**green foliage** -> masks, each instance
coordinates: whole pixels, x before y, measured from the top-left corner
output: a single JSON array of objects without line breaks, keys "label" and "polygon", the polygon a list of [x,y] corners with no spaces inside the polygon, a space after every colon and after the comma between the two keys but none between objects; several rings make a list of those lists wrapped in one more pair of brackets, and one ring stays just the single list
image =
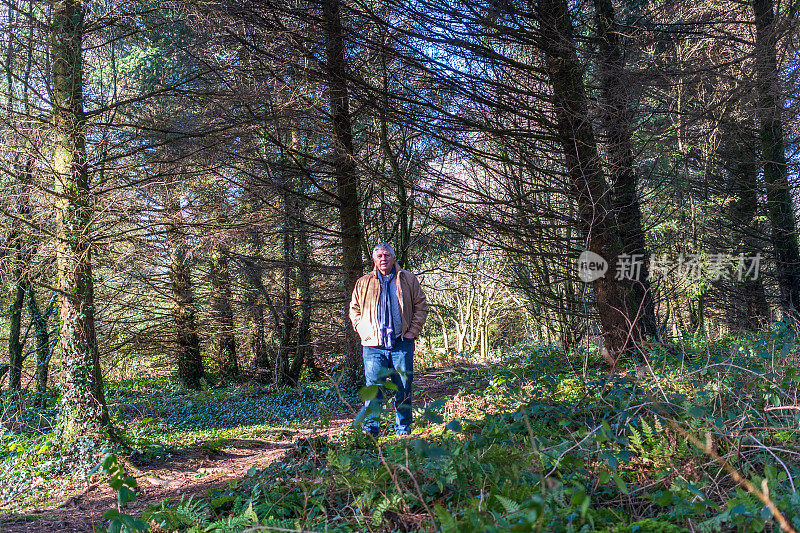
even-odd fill
[{"label": "green foliage", "polygon": [[607,529],[599,530],[598,533],[685,533],[689,531],[688,529],[678,526],[666,521],[650,519],[649,518],[637,521],[629,525],[618,525]]},{"label": "green foliage", "polygon": [[[382,527],[389,530],[438,528],[442,531],[527,531],[686,532],[688,521],[709,531],[766,526],[773,519],[763,514],[763,504],[738,486],[713,482],[721,468],[679,434],[673,425],[702,437],[712,429],[716,450],[744,472],[766,471],[771,498],[790,518],[796,493],[791,489],[789,476],[771,467],[768,453],[736,454],[736,437],[755,413],[748,406],[767,391],[788,402],[784,380],[798,379],[789,369],[776,367],[771,355],[781,342],[774,338],[732,339],[719,343],[680,346],[680,352],[659,348],[650,355],[655,374],[605,375],[598,371],[583,378],[574,374],[559,351],[517,349],[499,366],[462,372],[464,383],[486,383],[484,388],[462,387],[456,394],[418,409],[416,438],[399,441],[390,436],[375,441],[353,431],[327,442],[313,454],[292,453],[289,460],[256,473],[228,496],[240,503],[224,515],[233,520],[250,505],[305,529],[334,531]],[[759,443],[785,441],[795,424],[790,412],[770,419],[769,429],[758,430]],[[683,350],[703,352],[686,359]],[[384,413],[384,423],[391,424],[391,414]]]},{"label": "green foliage", "polygon": [[196,500],[192,497],[185,500],[183,497],[178,501],[170,500],[163,501],[160,506],[146,511],[143,516],[147,520],[156,524],[162,529],[167,530],[177,530],[192,526],[199,527],[207,525],[209,521],[210,512],[208,504],[200,500]]},{"label": "green foliage", "polygon": [[[789,332],[775,331],[769,334],[653,347],[648,359],[653,372],[630,367],[612,375],[590,365],[585,376],[572,369],[582,367],[557,350],[523,345],[508,351],[500,365],[454,370],[450,375],[452,395],[416,408],[414,439],[370,438],[351,428],[337,435],[304,437],[278,462],[261,471],[254,468],[239,482],[211,491],[205,498],[167,501],[147,511],[143,517],[167,531],[236,531],[259,526],[320,531],[406,530],[591,532],[775,530],[775,521],[761,501],[722,474],[723,467],[685,439],[684,431],[704,441],[709,433],[715,451],[757,487],[766,487],[771,499],[793,524],[799,522],[800,497],[794,489],[800,469],[796,460],[797,411],[765,407],[791,405],[800,379],[796,366],[797,349]],[[226,423],[198,417],[199,428],[173,425],[175,413],[222,413],[241,405],[280,409],[287,397],[298,404],[282,414],[297,425],[322,425],[339,400],[320,405],[319,398],[335,393],[323,388],[310,393],[254,388],[208,387],[199,393],[172,389],[165,383],[136,381],[112,387],[116,416],[129,418],[128,438],[147,460],[157,460],[188,447],[211,454],[232,442],[267,435],[282,437],[287,426],[253,425]],[[10,433],[2,438],[0,452],[9,462],[30,455],[45,442]],[[394,413],[384,410],[382,423],[392,425]],[[296,410],[308,413],[306,418],[291,414]],[[364,389],[360,397],[369,398],[372,391]]]},{"label": "green foliage", "polygon": [[[106,384],[106,396],[115,425],[120,431],[124,446],[116,453],[131,453],[132,460],[145,462],[162,461],[189,450],[199,450],[212,456],[221,448],[234,442],[240,445],[258,444],[263,437],[281,439],[296,427],[320,423],[342,404],[339,397],[328,383],[307,384],[297,389],[284,388],[278,390],[262,386],[207,386],[199,391],[188,391],[169,379],[142,378]],[[60,398],[52,392],[45,394],[25,392],[0,396],[0,415],[0,505],[9,509],[56,505],[85,483],[86,475],[102,458],[108,445],[90,440],[80,441],[68,456],[57,452],[52,434]],[[345,398],[350,402],[357,401],[350,395]]]},{"label": "green foliage", "polygon": [[188,430],[200,428],[207,429],[221,429],[257,425],[284,424],[294,421],[306,421],[320,417],[323,413],[321,406],[337,405],[340,401],[334,390],[326,384],[305,385],[297,389],[286,387],[277,390],[261,386],[244,387],[227,386],[205,387],[196,391],[184,389],[174,382],[162,379],[157,381],[151,380],[133,380],[113,386],[108,393],[110,406],[119,417],[152,418],[171,428]]},{"label": "green foliage", "polygon": [[652,424],[648,422],[646,418],[640,418],[641,430],[631,423],[628,427],[630,433],[629,440],[629,448],[632,453],[636,454],[643,463],[654,465],[664,465],[676,456],[685,456],[688,450],[686,441],[682,439],[675,439],[675,444],[670,442],[669,435],[658,417],[654,417]]},{"label": "green foliage", "polygon": [[105,512],[102,517],[109,521],[107,533],[137,533],[149,531],[148,523],[122,512],[123,507],[137,498],[134,490],[138,487],[135,478],[127,475],[118,457],[114,454],[107,454],[103,459],[89,474],[93,474],[98,470],[109,476],[108,482],[111,488],[117,492],[117,508]]}]

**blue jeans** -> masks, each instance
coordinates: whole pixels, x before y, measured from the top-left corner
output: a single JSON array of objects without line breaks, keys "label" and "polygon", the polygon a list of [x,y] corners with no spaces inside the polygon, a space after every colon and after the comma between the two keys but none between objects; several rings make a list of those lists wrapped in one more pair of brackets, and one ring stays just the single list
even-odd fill
[{"label": "blue jeans", "polygon": [[[396,419],[395,430],[398,434],[409,432],[412,421],[412,392],[414,340],[400,337],[394,341],[394,347],[390,349],[379,347],[363,347],[363,357],[366,386],[383,384],[387,375],[397,388],[394,397],[394,405],[396,412]],[[377,395],[374,399],[366,401],[362,411],[366,411],[365,428],[374,435],[378,434],[380,426],[379,420],[383,398],[383,387],[379,387]]]}]

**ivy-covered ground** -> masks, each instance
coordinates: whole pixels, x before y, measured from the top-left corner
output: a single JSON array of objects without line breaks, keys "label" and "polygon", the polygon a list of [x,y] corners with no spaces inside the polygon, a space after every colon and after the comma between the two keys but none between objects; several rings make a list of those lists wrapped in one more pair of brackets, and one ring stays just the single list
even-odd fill
[{"label": "ivy-covered ground", "polygon": [[[326,383],[306,384],[299,389],[287,388],[276,391],[267,385],[236,385],[204,387],[201,391],[186,391],[167,378],[131,380],[107,384],[106,395],[115,425],[125,444],[115,451],[123,457],[131,474],[142,481],[139,488],[149,501],[178,493],[205,493],[209,487],[240,477],[251,467],[270,463],[280,457],[298,437],[333,421],[337,427],[345,423],[341,418],[347,409],[335,390]],[[105,453],[91,442],[67,456],[52,454],[50,430],[55,422],[58,397],[28,394],[3,397],[0,454],[0,532],[10,529],[10,522],[28,522],[26,530],[53,531],[53,518],[62,526],[78,530],[91,529],[86,512],[101,517],[103,509],[96,506],[97,501],[113,504],[112,490],[96,476],[86,476]],[[343,398],[347,402],[357,401],[351,393]]]},{"label": "ivy-covered ground", "polygon": [[[700,339],[648,348],[646,363],[628,362],[611,374],[598,362],[598,355],[580,350],[569,355],[543,346],[521,346],[498,355],[496,363],[420,373],[416,378],[426,405],[418,410],[418,424],[411,439],[398,440],[389,432],[376,441],[342,423],[330,425],[342,403],[331,386],[318,384],[298,392],[241,387],[186,393],[163,382],[136,381],[113,386],[116,419],[126,421],[126,434],[136,451],[115,463],[112,456],[93,478],[109,494],[128,499],[136,492],[122,481],[132,472],[142,493],[103,520],[98,516],[115,505],[109,498],[105,509],[95,508],[100,527],[155,531],[243,531],[256,527],[277,531],[600,531],[604,532],[769,531],[800,529],[800,453],[799,354],[793,335],[782,326],[768,333],[708,343]],[[52,517],[27,517],[32,507],[56,503],[59,498],[21,496],[53,489],[47,478],[72,479],[77,489],[86,484],[85,474],[64,472],[66,467],[47,455],[46,436],[6,430],[0,454],[2,505],[13,513],[3,527],[15,532],[55,523]],[[246,443],[286,442],[271,459],[250,464],[245,457],[240,477],[196,490],[152,493],[142,464],[155,464],[162,469],[192,453],[220,453]],[[53,415],[41,408],[42,420]],[[109,479],[119,491],[107,489]]]}]

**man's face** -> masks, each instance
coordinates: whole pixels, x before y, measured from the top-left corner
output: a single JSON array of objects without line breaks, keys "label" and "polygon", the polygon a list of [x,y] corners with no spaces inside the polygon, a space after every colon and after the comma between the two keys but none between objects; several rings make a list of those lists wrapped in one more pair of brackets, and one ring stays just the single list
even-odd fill
[{"label": "man's face", "polygon": [[387,275],[391,271],[395,261],[394,257],[388,250],[382,249],[377,249],[373,255],[373,261],[375,266],[383,275]]}]

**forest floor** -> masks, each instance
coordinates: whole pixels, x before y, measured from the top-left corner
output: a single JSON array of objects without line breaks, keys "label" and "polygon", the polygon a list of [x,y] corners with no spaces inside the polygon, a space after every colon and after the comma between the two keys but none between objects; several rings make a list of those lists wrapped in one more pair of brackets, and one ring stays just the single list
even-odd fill
[{"label": "forest floor", "polygon": [[[526,344],[493,353],[492,364],[464,363],[419,370],[415,376],[416,419],[411,439],[397,439],[392,433],[375,440],[353,429],[352,418],[367,388],[341,396],[328,382],[307,383],[295,390],[245,384],[186,391],[162,377],[107,384],[109,406],[129,445],[117,453],[127,473],[136,479],[140,493],[118,516],[101,516],[116,507],[108,476],[86,477],[90,462],[72,472],[48,451],[48,434],[31,430],[55,419],[55,398],[37,411],[22,400],[3,396],[4,432],[0,437],[0,531],[14,533],[41,531],[119,531],[127,519],[130,532],[233,533],[258,530],[392,533],[413,531],[470,532],[543,531],[559,533],[678,533],[742,531],[800,531],[800,345],[796,332],[778,324],[772,330],[711,341],[691,336],[679,341],[653,345],[610,372],[593,349],[577,349],[566,354],[556,347]],[[394,415],[387,409],[381,420],[389,428]]]},{"label": "forest floor", "polygon": [[[233,438],[218,442],[199,442],[171,454],[166,458],[136,458],[125,462],[126,471],[137,480],[137,499],[126,507],[126,513],[134,515],[165,500],[193,497],[202,498],[213,488],[233,487],[254,468],[260,470],[281,459],[302,439],[324,435],[330,437],[352,430],[353,417],[357,414],[351,405],[333,413],[322,425],[318,420],[309,424],[267,428],[246,438]],[[13,505],[9,511],[0,504],[0,533],[94,532],[102,522],[103,513],[115,507],[117,494],[107,483],[96,480],[75,487],[61,496],[60,501],[45,501],[43,505]],[[474,364],[465,363],[433,369],[415,376],[415,404],[424,406],[437,399],[455,394],[464,385],[475,386],[477,381],[486,381],[479,377],[459,377],[467,370],[474,370],[482,368]]]}]

